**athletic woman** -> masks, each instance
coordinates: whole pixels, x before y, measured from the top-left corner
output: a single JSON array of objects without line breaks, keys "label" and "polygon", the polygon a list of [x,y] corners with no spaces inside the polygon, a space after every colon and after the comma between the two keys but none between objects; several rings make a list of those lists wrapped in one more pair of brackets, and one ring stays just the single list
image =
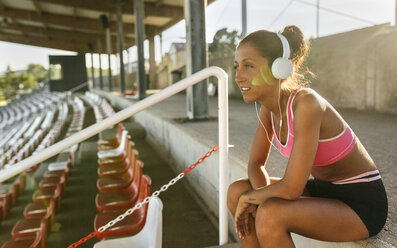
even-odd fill
[{"label": "athletic woman", "polygon": [[[259,102],[261,106],[259,116],[259,124],[253,140],[248,166],[248,179],[241,179],[231,184],[228,191],[228,208],[234,217],[236,230],[245,247],[295,247],[290,233],[294,233],[318,240],[344,242],[364,239],[377,234],[383,227],[387,218],[388,204],[384,187],[375,164],[351,128],[331,105],[315,91],[301,86],[296,73],[308,51],[308,44],[304,39],[302,32],[297,26],[287,26],[281,34],[262,30],[251,33],[241,40],[236,50],[235,59],[236,82],[242,93],[245,102]],[[283,178],[269,178],[263,167],[267,161],[273,137],[281,153],[289,158]]]}]

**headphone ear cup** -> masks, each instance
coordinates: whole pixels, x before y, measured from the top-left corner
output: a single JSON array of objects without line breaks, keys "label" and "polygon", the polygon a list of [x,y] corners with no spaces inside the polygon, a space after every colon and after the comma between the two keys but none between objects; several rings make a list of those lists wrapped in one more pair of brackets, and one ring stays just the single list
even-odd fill
[{"label": "headphone ear cup", "polygon": [[287,58],[279,57],[272,63],[272,68],[271,68],[273,76],[277,79],[285,79],[289,77],[291,75],[293,68],[292,62],[288,59]]}]

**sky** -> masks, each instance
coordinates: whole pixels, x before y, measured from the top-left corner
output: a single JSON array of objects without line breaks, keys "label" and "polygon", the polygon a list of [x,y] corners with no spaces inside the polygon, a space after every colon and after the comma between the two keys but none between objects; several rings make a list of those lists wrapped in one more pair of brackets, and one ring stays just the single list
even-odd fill
[{"label": "sky", "polygon": [[[352,30],[363,28],[378,24],[389,23],[394,26],[395,18],[396,0],[320,0],[319,25],[319,37]],[[262,29],[277,31],[281,30],[288,25],[298,25],[304,33],[306,38],[316,38],[316,0],[246,0],[247,4],[247,33]],[[48,55],[71,55],[76,53],[66,51],[42,48],[5,42],[0,42],[0,72],[5,71],[8,65],[14,70],[25,69],[29,63],[41,64],[48,68]],[[217,0],[206,8],[206,36],[207,42],[211,42],[216,31],[226,27],[229,31],[234,30],[241,32],[242,28],[241,19],[241,0]],[[163,54],[168,51],[172,42],[184,42],[185,32],[185,22],[182,21],[162,33],[163,44],[162,48]],[[132,47],[125,52],[125,63],[127,60],[127,53],[129,53],[129,61],[136,61],[136,47]],[[156,60],[160,60],[160,40],[158,35],[155,39],[156,45]],[[103,54],[102,61],[102,67],[107,68],[107,58]],[[148,42],[145,41],[145,57],[149,57]],[[94,66],[99,67],[98,56],[94,54]],[[112,56],[112,67],[116,68],[117,58]],[[91,66],[90,56],[87,56],[87,66]]]}]

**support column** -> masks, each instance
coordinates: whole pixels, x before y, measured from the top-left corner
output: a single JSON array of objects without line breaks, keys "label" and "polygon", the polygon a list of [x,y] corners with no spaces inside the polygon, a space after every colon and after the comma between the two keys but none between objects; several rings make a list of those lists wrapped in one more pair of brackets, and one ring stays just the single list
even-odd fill
[{"label": "support column", "polygon": [[397,27],[397,0],[395,0],[395,25],[393,26]]},{"label": "support column", "polygon": [[107,28],[106,33],[107,50],[108,58],[108,83],[109,91],[112,91],[112,78],[111,55],[111,37],[110,28]]},{"label": "support column", "polygon": [[[184,9],[186,25],[186,75],[188,76],[207,67],[208,63],[207,56],[207,49],[205,31],[205,9],[207,1],[205,0],[184,0]],[[207,80],[205,80],[187,89],[187,114],[189,119],[202,119],[208,117],[208,103]]]},{"label": "support column", "polygon": [[109,23],[108,18],[106,15],[101,15],[100,18],[102,26],[106,33],[106,49],[108,57],[108,87],[109,91],[112,91],[112,80],[111,61],[111,36]]},{"label": "support column", "polygon": [[247,5],[246,0],[242,0],[242,37],[244,37],[246,35],[247,31]]},{"label": "support column", "polygon": [[102,43],[100,37],[98,39],[98,48],[99,64],[99,76],[100,88],[102,91],[103,87],[103,79],[102,68],[101,57]]},{"label": "support column", "polygon": [[94,56],[92,51],[91,53],[91,75],[92,85],[93,83],[92,87],[95,88],[96,84],[95,86],[95,79],[94,64]]},{"label": "support column", "polygon": [[146,96],[146,81],[145,70],[144,63],[145,65],[144,52],[144,43],[143,45],[145,32],[144,24],[143,19],[144,21],[144,10],[143,6],[144,2],[143,0],[133,0],[134,4],[135,22],[135,33],[136,37],[137,55],[137,77],[138,85],[139,99],[144,99]]},{"label": "support column", "polygon": [[124,93],[125,91],[125,74],[124,70],[123,53],[124,48],[123,47],[124,36],[123,31],[122,9],[122,4],[123,4],[121,0],[118,0],[117,3],[117,17],[118,37],[119,49],[120,67],[120,82],[121,90],[120,88],[121,93]]},{"label": "support column", "polygon": [[155,55],[155,47],[154,36],[150,36],[149,39],[149,66],[150,64],[149,73],[149,88],[154,89],[156,86],[156,80],[157,80]]},{"label": "support column", "polygon": [[316,37],[319,38],[319,26],[320,10],[320,0],[317,0],[316,9]]},{"label": "support column", "polygon": [[162,34],[159,35],[160,41],[160,48],[161,62],[163,61],[163,41]]},{"label": "support column", "polygon": [[126,73],[129,74],[131,73],[130,66],[131,62],[131,58],[129,49],[126,49],[127,55],[127,66],[128,64]]}]

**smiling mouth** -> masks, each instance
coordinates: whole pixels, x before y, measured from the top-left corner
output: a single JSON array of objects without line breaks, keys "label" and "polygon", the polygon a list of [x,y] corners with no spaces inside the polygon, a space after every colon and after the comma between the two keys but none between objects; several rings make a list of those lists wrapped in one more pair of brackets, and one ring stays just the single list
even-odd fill
[{"label": "smiling mouth", "polygon": [[249,87],[241,87],[241,91],[244,93],[245,92],[247,92],[252,89]]}]

